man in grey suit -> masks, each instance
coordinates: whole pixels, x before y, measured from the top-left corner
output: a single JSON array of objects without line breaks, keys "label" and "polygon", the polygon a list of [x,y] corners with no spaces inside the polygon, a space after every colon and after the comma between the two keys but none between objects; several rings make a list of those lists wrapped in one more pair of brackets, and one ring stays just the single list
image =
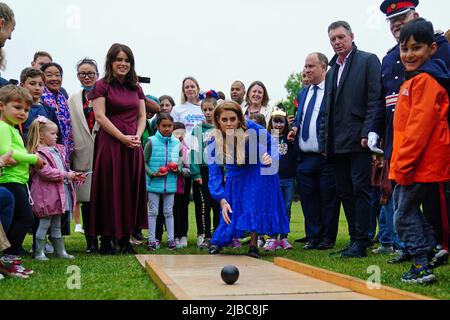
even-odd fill
[{"label": "man in grey suit", "polygon": [[328,30],[330,42],[336,54],[330,63],[331,68],[326,75],[325,95],[326,103],[323,121],[321,126],[320,143],[320,151],[324,153],[335,168],[337,193],[343,205],[349,228],[350,238],[350,245],[341,252],[341,257],[365,257],[367,248],[370,242],[368,235],[370,208],[371,167],[371,153],[368,147],[368,135],[371,122],[375,113],[380,106],[380,88],[381,66],[380,62],[376,55],[359,50],[354,42],[354,35],[349,24],[344,21],[338,21],[331,24]]}]

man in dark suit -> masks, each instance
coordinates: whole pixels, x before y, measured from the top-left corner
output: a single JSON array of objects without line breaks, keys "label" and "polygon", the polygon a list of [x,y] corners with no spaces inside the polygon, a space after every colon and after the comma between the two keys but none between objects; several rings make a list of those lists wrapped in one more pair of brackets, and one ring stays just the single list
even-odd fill
[{"label": "man in dark suit", "polygon": [[336,240],[339,214],[339,207],[336,196],[336,190],[334,170],[319,151],[319,130],[325,103],[324,97],[325,91],[325,78],[328,67],[328,59],[323,53],[311,53],[306,59],[304,73],[310,84],[298,93],[298,112],[291,131],[288,136],[289,141],[294,141],[299,155],[296,172],[299,189],[301,203],[305,219],[305,226],[306,236],[309,240],[304,249],[310,250],[315,249],[324,250],[333,248]]},{"label": "man in dark suit", "polygon": [[320,135],[320,149],[333,164],[336,175],[336,182],[338,197],[342,201],[349,228],[350,238],[350,245],[340,253],[342,257],[365,257],[367,248],[370,242],[368,235],[370,213],[371,161],[371,154],[368,148],[368,135],[371,122],[376,109],[380,107],[380,90],[381,64],[376,55],[359,50],[354,43],[354,35],[349,24],[344,21],[338,21],[331,24],[328,30],[330,42],[336,54],[330,64],[331,68],[327,74],[325,84],[325,95],[326,105]]}]

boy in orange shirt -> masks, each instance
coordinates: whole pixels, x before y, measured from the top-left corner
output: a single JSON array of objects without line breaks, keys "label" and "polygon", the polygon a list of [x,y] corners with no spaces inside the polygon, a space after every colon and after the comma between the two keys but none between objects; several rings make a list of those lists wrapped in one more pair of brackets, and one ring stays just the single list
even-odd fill
[{"label": "boy in orange shirt", "polygon": [[446,89],[441,84],[449,83],[450,75],[444,63],[440,59],[430,60],[437,47],[434,41],[434,31],[432,23],[420,18],[408,23],[402,30],[400,38],[400,56],[406,70],[406,79],[400,90],[394,118],[394,142],[391,162],[390,179],[395,180],[398,184],[395,189],[394,194],[395,211],[394,216],[395,227],[400,237],[413,257],[413,265],[409,271],[402,276],[402,282],[425,284],[435,282],[436,278],[428,262],[429,256],[435,245],[433,230],[420,210],[420,206],[431,183],[442,183],[450,181],[450,134],[448,118],[449,102],[449,96]]}]

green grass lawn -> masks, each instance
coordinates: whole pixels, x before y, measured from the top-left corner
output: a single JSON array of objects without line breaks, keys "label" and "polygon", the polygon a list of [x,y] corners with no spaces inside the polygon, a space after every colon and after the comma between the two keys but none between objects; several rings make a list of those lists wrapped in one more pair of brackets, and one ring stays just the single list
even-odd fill
[{"label": "green grass lawn", "polygon": [[[76,256],[75,261],[67,261],[54,258],[49,254],[50,261],[41,262],[25,257],[24,264],[36,272],[30,279],[7,279],[0,281],[0,300],[43,300],[64,299],[83,300],[154,300],[163,299],[159,291],[146,274],[137,261],[134,256],[117,256],[105,257],[97,255],[91,256],[84,253],[85,247],[85,241],[82,235],[74,233],[65,240],[68,252]],[[397,265],[390,265],[385,262],[391,257],[389,255],[377,256],[370,253],[368,258],[360,259],[341,259],[338,255],[330,256],[330,252],[334,252],[346,245],[348,241],[347,228],[344,215],[341,214],[340,228],[336,248],[330,251],[306,251],[302,249],[302,245],[295,244],[294,250],[286,251],[279,250],[275,253],[262,253],[264,259],[271,262],[275,256],[284,257],[308,264],[360,278],[365,280],[371,275],[366,272],[369,266],[379,266],[381,270],[381,282],[385,285],[441,299],[450,299],[450,266],[441,267],[435,271],[438,282],[430,286],[423,287],[419,285],[407,285],[400,282],[401,275],[409,268],[409,264]],[[189,236],[190,246],[186,249],[171,252],[165,249],[159,250],[159,254],[207,254],[195,248],[196,232],[193,203],[190,208],[190,228]],[[304,236],[304,225],[299,203],[294,203],[290,240]],[[68,267],[74,265],[81,269],[81,288],[71,290],[67,288],[67,282],[71,283],[71,274],[66,274]],[[246,254],[246,248],[238,250],[223,250],[228,254]],[[28,235],[24,248],[29,249],[31,245],[31,239]],[[147,254],[145,246],[137,247],[138,253]],[[167,247],[164,242],[163,248]]]}]

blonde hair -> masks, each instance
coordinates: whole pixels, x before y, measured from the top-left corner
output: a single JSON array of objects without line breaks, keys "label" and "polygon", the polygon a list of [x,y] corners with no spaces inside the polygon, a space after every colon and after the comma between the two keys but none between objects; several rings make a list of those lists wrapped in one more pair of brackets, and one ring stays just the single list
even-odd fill
[{"label": "blonde hair", "polygon": [[38,116],[31,124],[29,128],[27,139],[27,149],[29,153],[36,153],[38,147],[41,143],[41,134],[48,130],[54,129],[58,130],[58,126],[50,120],[42,116]]},{"label": "blonde hair", "polygon": [[0,18],[3,18],[7,24],[11,23],[15,18],[14,17],[14,13],[12,10],[6,3],[0,2]]},{"label": "blonde hair", "polygon": [[[215,140],[216,159],[223,159],[225,163],[235,163],[239,165],[245,164],[245,146],[249,139],[247,129],[248,129],[247,124],[240,105],[233,101],[224,101],[218,105],[214,112],[213,122],[214,120],[215,129],[213,133]],[[226,111],[231,111],[236,114],[239,122],[238,128],[235,132],[232,140],[226,137],[226,133],[221,128],[220,122],[219,122],[221,114]]]},{"label": "blonde hair", "polygon": [[183,104],[187,102],[187,97],[184,90],[185,82],[188,80],[190,80],[194,82],[197,87],[198,92],[199,94],[200,88],[198,81],[194,78],[189,76],[183,79],[182,86],[181,91],[182,89],[181,96],[181,104]]},{"label": "blonde hair", "polygon": [[26,103],[30,107],[33,103],[33,99],[28,90],[24,88],[18,86],[12,85],[6,85],[0,89],[0,103],[6,104],[12,101],[20,101]]}]

